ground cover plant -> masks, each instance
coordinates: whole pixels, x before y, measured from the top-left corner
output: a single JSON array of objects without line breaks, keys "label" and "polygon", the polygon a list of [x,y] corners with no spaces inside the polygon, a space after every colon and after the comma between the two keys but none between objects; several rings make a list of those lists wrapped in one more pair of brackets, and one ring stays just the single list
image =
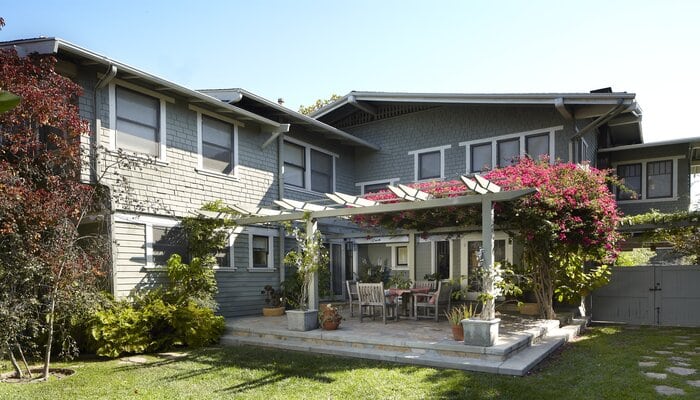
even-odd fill
[{"label": "ground cover plant", "polygon": [[[78,373],[62,380],[52,380],[43,385],[0,384],[0,398],[6,399],[155,398],[178,398],[297,399],[401,399],[405,398],[418,399],[468,398],[473,399],[657,399],[655,386],[660,385],[682,388],[686,394],[680,398],[699,398],[700,388],[689,385],[687,381],[700,379],[699,375],[682,376],[671,374],[664,381],[648,378],[643,372],[663,371],[672,364],[671,356],[656,353],[673,347],[679,352],[695,352],[683,355],[690,367],[700,370],[700,329],[604,326],[590,328],[584,337],[567,346],[529,376],[515,377],[430,368],[251,347],[220,347],[199,349],[180,354],[171,353],[113,360],[90,359],[55,364],[75,369]],[[659,365],[649,368],[639,367],[646,357],[655,357]],[[677,345],[680,339],[687,345]]]}]

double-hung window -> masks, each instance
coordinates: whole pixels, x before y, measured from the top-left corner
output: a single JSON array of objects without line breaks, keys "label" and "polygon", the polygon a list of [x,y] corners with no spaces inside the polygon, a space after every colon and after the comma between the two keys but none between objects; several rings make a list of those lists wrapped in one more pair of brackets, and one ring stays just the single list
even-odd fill
[{"label": "double-hung window", "polygon": [[627,190],[618,190],[617,195],[617,200],[629,200],[638,199],[642,192],[642,163],[634,163],[636,164],[619,165],[617,168],[617,174],[620,179]]},{"label": "double-hung window", "polygon": [[470,149],[471,156],[470,159],[470,171],[475,172],[479,172],[491,169],[492,163],[492,146],[491,141],[487,143],[479,144],[472,145]]},{"label": "double-hung window", "polygon": [[169,258],[174,254],[179,254],[182,258],[182,262],[186,263],[189,262],[188,249],[188,242],[184,230],[179,227],[173,227],[153,226],[152,229],[153,240],[152,238],[153,263],[157,266],[166,266]]},{"label": "double-hung window", "polygon": [[284,172],[283,176],[285,184],[302,189],[323,193],[331,192],[335,190],[334,178],[334,159],[335,155],[309,146],[285,140],[283,152],[284,162]]},{"label": "double-hung window", "polygon": [[525,151],[527,155],[536,160],[545,155],[550,156],[549,151],[549,133],[542,134],[530,135],[525,137]]},{"label": "double-hung window", "polygon": [[266,236],[252,235],[252,268],[269,268],[269,256],[270,252],[269,245],[269,237]]},{"label": "double-hung window", "polygon": [[663,160],[661,161],[647,162],[647,173],[646,196],[648,198],[665,198],[673,196],[673,187],[672,183],[674,178],[673,169],[673,160]]},{"label": "double-hung window", "polygon": [[520,141],[518,137],[513,139],[509,139],[498,141],[498,167],[504,167],[512,164],[517,161],[520,155]]},{"label": "double-hung window", "polygon": [[408,152],[408,155],[414,156],[414,180],[417,181],[435,179],[444,179],[445,175],[444,168],[445,155],[444,152],[452,146],[450,145],[436,147],[417,150]]},{"label": "double-hung window", "polygon": [[160,100],[155,98],[117,85],[115,89],[116,135],[116,147],[128,151],[156,156],[160,156]]},{"label": "double-hung window", "polygon": [[201,123],[201,146],[202,168],[206,170],[224,174],[230,174],[234,171],[235,163],[235,152],[234,143],[235,127],[229,124],[207,116],[202,116]]}]

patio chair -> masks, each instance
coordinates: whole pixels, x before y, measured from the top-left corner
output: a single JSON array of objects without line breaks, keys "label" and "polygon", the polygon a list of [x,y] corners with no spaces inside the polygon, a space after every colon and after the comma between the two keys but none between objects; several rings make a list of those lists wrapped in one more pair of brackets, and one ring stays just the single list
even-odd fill
[{"label": "patio chair", "polygon": [[382,311],[382,318],[384,323],[386,324],[387,313],[393,309],[393,315],[395,320],[398,320],[398,315],[397,302],[391,298],[386,296],[384,290],[383,283],[357,283],[357,287],[360,309],[360,322],[362,322],[363,318],[371,316],[374,320],[375,314],[375,308],[380,308]]},{"label": "patio chair", "polygon": [[430,291],[434,291],[436,288],[436,281],[422,280],[416,280],[413,286],[413,288],[418,289],[425,288],[429,288]]},{"label": "patio chair", "polygon": [[[426,294],[420,293],[413,293],[414,319],[423,318],[434,318],[436,322],[439,321],[439,317],[444,311],[449,310],[451,301],[451,284],[447,281],[444,282],[440,281],[435,292]],[[423,310],[423,314],[419,314],[419,310]]]},{"label": "patio chair", "polygon": [[353,280],[345,280],[346,287],[346,291],[348,298],[349,305],[351,317],[354,316],[353,309],[353,305],[357,305],[358,309],[358,312],[361,312],[360,308],[357,287],[357,282]]}]

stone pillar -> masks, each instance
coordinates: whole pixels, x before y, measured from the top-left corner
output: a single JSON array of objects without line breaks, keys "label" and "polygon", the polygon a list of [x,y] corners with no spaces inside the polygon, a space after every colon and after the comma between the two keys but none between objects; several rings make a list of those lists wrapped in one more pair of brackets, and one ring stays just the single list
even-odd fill
[{"label": "stone pillar", "polygon": [[483,263],[482,268],[483,276],[482,289],[484,293],[488,294],[490,298],[483,305],[482,318],[489,320],[495,318],[495,293],[494,280],[496,273],[494,263],[494,209],[492,201],[486,193],[482,198],[482,233],[483,255]]},{"label": "stone pillar", "polygon": [[408,238],[408,244],[407,249],[408,257],[408,261],[409,279],[413,282],[415,282],[416,278],[415,252],[415,233],[409,233]]},{"label": "stone pillar", "polygon": [[[318,271],[314,271],[311,278],[308,290],[308,308],[311,310],[319,310],[319,293],[318,288],[319,276]],[[318,222],[314,219],[307,219],[306,235],[307,241],[313,239],[318,229]],[[319,262],[318,253],[315,257],[316,264]]]}]

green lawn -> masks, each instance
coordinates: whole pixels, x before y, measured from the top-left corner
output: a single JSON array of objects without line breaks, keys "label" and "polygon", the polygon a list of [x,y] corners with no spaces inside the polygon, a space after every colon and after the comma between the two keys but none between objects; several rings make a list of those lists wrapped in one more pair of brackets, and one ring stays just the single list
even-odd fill
[{"label": "green lawn", "polygon": [[[225,398],[250,399],[419,399],[448,398],[483,399],[653,399],[658,397],[654,390],[656,384],[679,387],[686,390],[685,399],[700,398],[700,389],[686,384],[687,380],[700,380],[700,329],[679,329],[604,327],[592,327],[584,337],[566,347],[527,377],[514,377],[410,366],[248,347],[212,348],[197,350],[177,359],[154,355],[145,356],[147,362],[142,364],[126,363],[119,360],[83,360],[53,365],[73,368],[78,372],[71,377],[46,383],[20,384],[0,383],[0,399],[153,398],[158,399],[187,398],[204,399]],[[655,354],[655,350],[665,350],[679,341],[679,336],[691,336],[688,345],[674,347],[676,352],[695,351],[694,355],[680,354],[699,372],[690,377],[670,376],[662,383],[643,376],[638,361],[645,361],[641,356],[654,356],[659,363],[657,367],[643,369],[652,372],[662,372],[671,363],[670,356]],[[4,369],[8,368],[7,361],[0,361]]]}]

